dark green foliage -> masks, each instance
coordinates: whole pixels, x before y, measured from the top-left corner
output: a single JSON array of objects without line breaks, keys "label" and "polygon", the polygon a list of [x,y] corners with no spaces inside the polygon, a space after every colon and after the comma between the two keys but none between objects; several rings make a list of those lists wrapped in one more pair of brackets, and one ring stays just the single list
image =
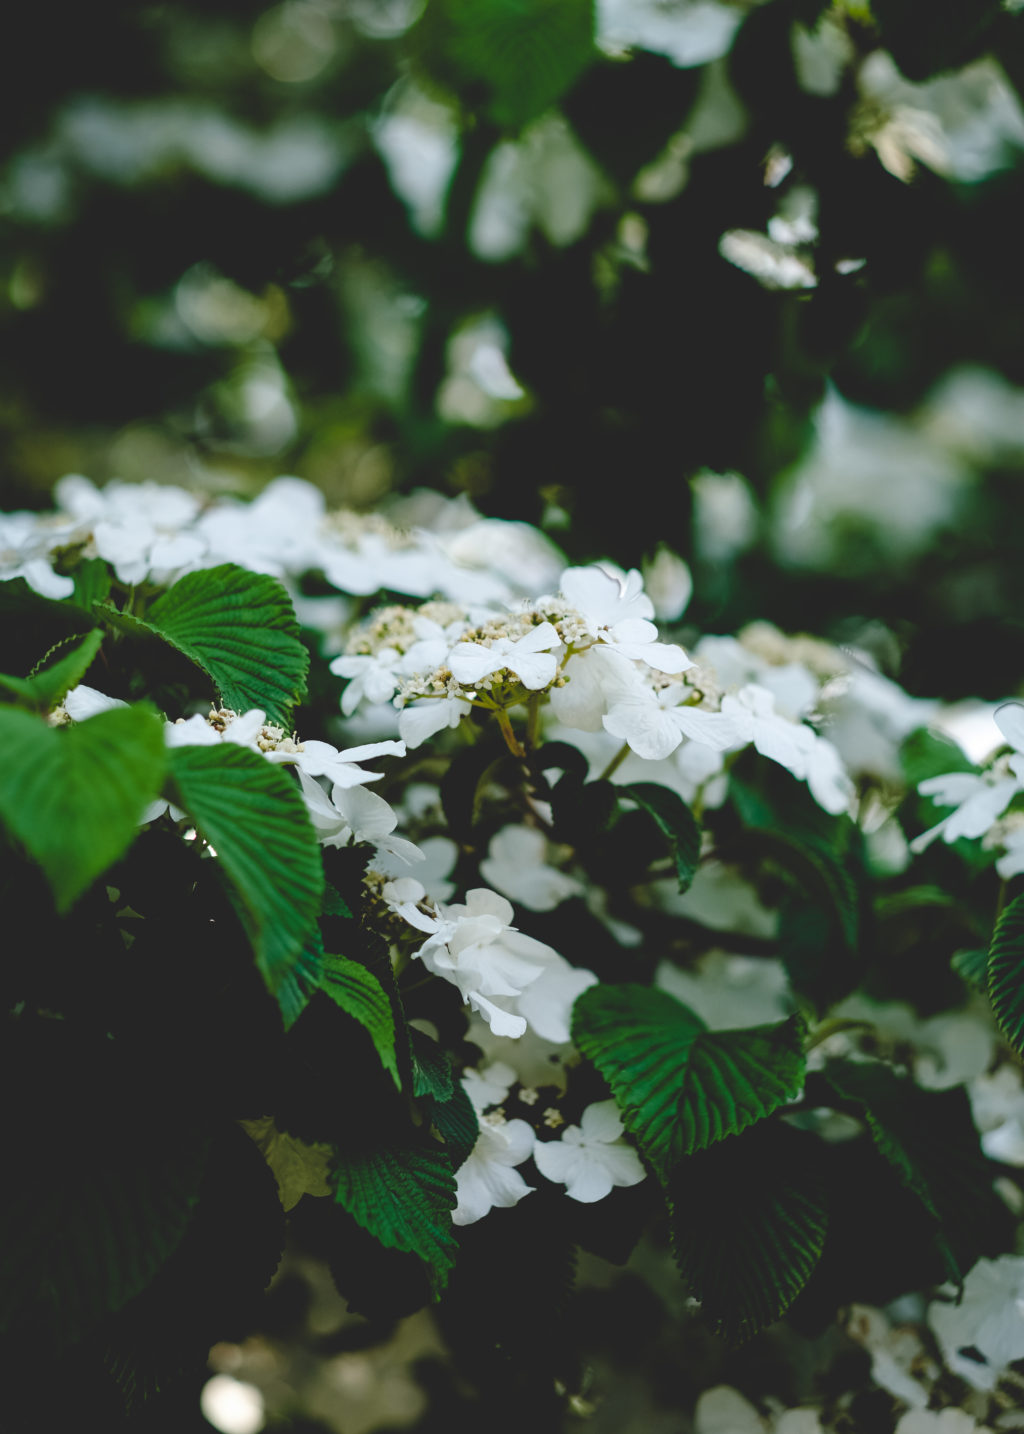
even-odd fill
[{"label": "dark green foliage", "polygon": [[158,795],[163,781],[166,758],[161,726],[153,709],[142,705],[103,712],[68,730],[55,730],[35,715],[10,707],[0,707],[0,738],[6,755],[0,774],[0,818],[46,874],[58,911],[66,911],[107,867],[121,855],[138,833],[138,822],[147,803]]},{"label": "dark green foliage", "polygon": [[632,801],[650,816],[668,843],[675,867],[680,891],[685,892],[691,884],[699,863],[701,841],[700,828],[689,808],[675,792],[653,783],[633,783],[619,788],[620,795]]},{"label": "dark green foliage", "polygon": [[904,1186],[919,1202],[922,1229],[928,1231],[929,1242],[941,1260],[946,1277],[959,1283],[984,1249],[986,1221],[999,1229],[1006,1215],[992,1188],[994,1173],[981,1151],[965,1091],[961,1088],[927,1093],[878,1062],[831,1061],[822,1081],[834,1094],[831,1102],[863,1119],[876,1146]]},{"label": "dark green foliage", "polygon": [[703,1312],[716,1331],[737,1344],[779,1319],[804,1288],[822,1253],[829,1219],[821,1143],[776,1120],[701,1152],[679,1168],[669,1188],[673,1249],[682,1274],[702,1303]]},{"label": "dark green foliage", "polygon": [[287,983],[295,967],[308,961],[306,938],[320,911],[323,895],[323,873],[318,846],[300,795],[291,777],[248,749],[219,744],[215,747],[181,747],[171,750],[171,768],[176,802],[192,817],[202,838],[212,846],[238,900],[240,916],[255,950],[257,962],[272,995],[285,989],[288,1019],[293,1019],[294,995]]},{"label": "dark green foliage", "polygon": [[803,1022],[797,1017],[778,1025],[730,1031],[709,1032],[698,1016],[666,993],[640,986],[592,986],[575,1002],[572,1038],[610,1084],[626,1124],[664,1183],[668,1181],[681,1159],[745,1129],[800,1092],[803,1076]]},{"label": "dark green foliage", "polygon": [[330,1174],[335,1199],[360,1225],[386,1248],[417,1256],[423,1263],[430,1290],[435,1300],[444,1288],[455,1259],[455,1236],[449,1213],[456,1204],[453,1170],[446,1152],[427,1139],[410,1138],[400,1144],[351,1145],[339,1152]]}]

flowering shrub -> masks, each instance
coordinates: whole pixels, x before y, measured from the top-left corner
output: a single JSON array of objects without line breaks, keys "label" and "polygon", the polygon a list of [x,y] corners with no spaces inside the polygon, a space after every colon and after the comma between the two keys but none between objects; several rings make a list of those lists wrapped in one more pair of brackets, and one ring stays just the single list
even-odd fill
[{"label": "flowering shrub", "polygon": [[[757,623],[732,636],[660,630],[643,574],[604,562],[570,568],[540,532],[455,509],[433,527],[402,528],[383,515],[329,514],[312,486],[281,478],[250,504],[66,478],[53,513],[8,515],[0,696],[0,792],[8,939],[8,1118],[18,1175],[5,1189],[8,1252],[1,1308],[8,1349],[26,1354],[41,1340],[116,1389],[129,1409],[232,1329],[273,1273],[291,1220],[316,1229],[340,1290],[356,1311],[390,1317],[438,1302],[452,1339],[514,1364],[518,1311],[563,1308],[578,1246],[617,1261],[666,1230],[683,1285],[712,1331],[740,1343],[785,1316],[813,1332],[848,1305],[932,1292],[933,1333],[961,1387],[897,1377],[884,1330],[862,1330],[878,1383],[915,1408],[992,1394],[1024,1347],[1015,1228],[1021,1208],[1024,898],[1005,885],[1024,871],[1024,707],[1010,701],[985,714],[989,753],[979,767],[943,733],[950,714],[903,691],[859,654]],[[662,552],[649,581],[680,617],[686,570]]]}]

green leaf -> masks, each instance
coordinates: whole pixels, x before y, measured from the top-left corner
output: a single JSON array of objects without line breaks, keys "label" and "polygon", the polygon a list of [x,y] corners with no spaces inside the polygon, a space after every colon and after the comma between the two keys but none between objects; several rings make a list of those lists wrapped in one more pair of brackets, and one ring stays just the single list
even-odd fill
[{"label": "green leaf", "polygon": [[473,1150],[479,1135],[479,1121],[473,1105],[460,1082],[455,1082],[451,1097],[445,1101],[435,1101],[432,1111],[433,1123],[444,1140],[453,1170],[457,1171]]},{"label": "green leaf", "polygon": [[[103,640],[103,630],[95,629],[80,640],[74,636],[62,640],[46,655],[27,679],[0,674],[0,694],[6,694],[43,712],[49,711],[61,701],[69,690],[80,682],[94,659]],[[70,643],[70,649],[47,665],[41,665]]]},{"label": "green leaf", "polygon": [[1000,915],[991,940],[987,964],[988,991],[999,1026],[1018,1056],[1024,1059],[1024,893],[1007,905]]},{"label": "green leaf", "polygon": [[314,923],[307,932],[300,951],[294,963],[284,974],[275,992],[286,1032],[290,1030],[307,1006],[314,993],[320,989],[324,958],[323,940],[318,925]]},{"label": "green leaf", "polygon": [[759,1121],[801,1092],[804,1068],[802,1019],[796,1016],[776,1025],[713,1032],[690,1010],[665,992],[634,985],[599,986],[583,993],[574,1005],[572,1039],[608,1081],[629,1131],[635,1136],[662,1180],[667,1180],[679,1160]]},{"label": "green leaf", "polygon": [[742,1342],[780,1318],[805,1286],[822,1255],[828,1220],[826,1189],[818,1140],[781,1123],[771,1122],[692,1156],[676,1173],[669,1190],[671,1240],[677,1263],[715,1331],[734,1343]]},{"label": "green leaf", "polygon": [[953,955],[951,962],[953,968],[968,985],[981,992],[987,994],[988,990],[988,976],[989,952],[983,949],[963,949]]},{"label": "green leaf", "polygon": [[46,598],[34,591],[23,578],[0,580],[0,670],[21,674],[29,671],[39,659],[40,653],[70,635],[87,633],[96,626],[96,620],[88,611],[72,602]]},{"label": "green leaf", "polygon": [[70,573],[75,587],[75,600],[81,607],[88,609],[107,600],[111,586],[111,574],[108,564],[101,558],[90,558],[81,560]]},{"label": "green leaf", "polygon": [[176,790],[172,799],[192,817],[199,831],[212,848],[236,896],[240,914],[268,988],[286,1010],[295,998],[290,982],[308,962],[307,937],[322,908],[323,872],[319,847],[298,787],[281,769],[254,752],[227,743],[213,747],[186,746],[170,750],[171,773]]},{"label": "green leaf", "polygon": [[957,743],[946,737],[925,728],[919,728],[908,735],[900,746],[899,757],[907,786],[914,787],[929,777],[955,772],[973,772],[978,770]]},{"label": "green leaf", "polygon": [[833,1060],[827,1066],[823,1079],[838,1097],[838,1108],[847,1108],[864,1119],[875,1146],[933,1222],[932,1234],[949,1277],[959,1283],[976,1258],[977,1225],[984,1222],[986,1208],[996,1201],[992,1188],[994,1172],[981,1151],[964,1089],[925,1092],[881,1063]]},{"label": "green leaf", "polygon": [[144,621],[106,605],[96,610],[111,626],[130,635],[161,637],[206,672],[216,686],[222,704],[241,712],[254,708],[264,709],[270,722],[287,725],[292,706],[303,697],[310,656],[299,637],[299,627],[287,590],[274,578],[228,564],[185,575],[151,605]]},{"label": "green leaf", "polygon": [[447,1152],[429,1141],[401,1146],[343,1150],[330,1171],[336,1201],[384,1246],[417,1255],[427,1265],[432,1293],[436,1297],[444,1287],[455,1260],[457,1246],[450,1214],[456,1204],[454,1177]]},{"label": "green leaf", "polygon": [[409,1032],[412,1055],[413,1081],[413,1094],[417,1097],[429,1095],[439,1102],[447,1102],[453,1097],[456,1087],[451,1060],[440,1044],[412,1025]]},{"label": "green leaf", "polygon": [[471,98],[481,91],[487,114],[495,123],[513,129],[522,128],[554,105],[595,58],[593,0],[432,0],[413,35],[426,62],[438,77]]},{"label": "green leaf", "polygon": [[0,767],[0,819],[43,870],[52,889],[58,910],[66,911],[103,871],[119,858],[137,836],[141,813],[161,789],[167,760],[162,724],[154,711],[145,705],[107,711],[69,728],[53,729],[41,718],[13,707],[0,707],[0,747],[5,755]]},{"label": "green leaf", "polygon": [[696,873],[700,855],[701,837],[700,827],[689,808],[679,795],[670,789],[653,783],[635,783],[619,787],[620,795],[633,801],[651,816],[668,841],[675,865],[681,893],[688,890]]},{"label": "green leaf", "polygon": [[324,954],[319,987],[343,1010],[367,1030],[383,1065],[399,1089],[401,1084],[397,1059],[395,1022],[390,998],[372,973],[361,963],[334,954]]},{"label": "green leaf", "polygon": [[62,1342],[78,1340],[103,1315],[119,1309],[146,1287],[183,1239],[195,1207],[210,1142],[205,1126],[168,1107],[158,1091],[141,1100],[132,1078],[134,1069],[111,1042],[69,1029],[70,1022],[41,1022],[28,1017],[4,1031],[2,1116],[5,1135],[5,1182],[0,1211],[0,1328],[17,1337],[20,1326],[36,1327],[36,1338],[51,1336]]}]

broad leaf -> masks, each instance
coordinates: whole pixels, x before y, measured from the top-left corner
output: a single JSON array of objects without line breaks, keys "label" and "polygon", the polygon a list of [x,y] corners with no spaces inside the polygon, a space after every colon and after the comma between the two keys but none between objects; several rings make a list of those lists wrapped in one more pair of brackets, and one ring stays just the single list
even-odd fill
[{"label": "broad leaf", "polygon": [[87,633],[96,626],[96,619],[84,608],[68,600],[61,601],[44,597],[32,589],[23,578],[0,580],[0,670],[20,675],[27,674],[38,660],[41,653],[68,636]]},{"label": "broad leaf", "polygon": [[440,1102],[448,1102],[452,1097],[456,1087],[451,1060],[441,1045],[416,1027],[410,1026],[409,1033],[412,1054],[413,1094],[417,1097],[428,1095]]},{"label": "broad leaf", "polygon": [[[79,683],[94,659],[103,640],[101,629],[95,629],[80,639],[74,636],[63,640],[47,653],[28,678],[0,675],[0,694],[45,712],[56,706],[71,688]],[[46,665],[48,657],[54,659]]]},{"label": "broad leaf", "polygon": [[148,1285],[184,1237],[197,1199],[210,1141],[205,1127],[167,1106],[157,1090],[140,1095],[114,1041],[84,1037],[67,1023],[26,1019],[6,1031],[3,1058],[3,1118],[6,1151],[4,1193],[0,1205],[0,1328],[15,1335],[22,1324],[61,1342],[79,1339],[101,1316],[120,1308]]},{"label": "broad leaf", "polygon": [[432,1293],[436,1297],[444,1287],[454,1262],[457,1246],[450,1214],[456,1204],[454,1177],[447,1152],[430,1142],[409,1143],[405,1145],[360,1149],[348,1148],[339,1153],[330,1175],[336,1201],[384,1246],[417,1255],[427,1265]]},{"label": "broad leaf", "polygon": [[1020,1057],[1024,1058],[1024,893],[1009,903],[1001,913],[993,934],[988,955],[988,991],[997,1020],[1008,1041]]},{"label": "broad leaf", "polygon": [[286,1010],[294,996],[290,982],[308,963],[307,937],[320,911],[323,898],[323,873],[319,847],[298,788],[288,775],[256,753],[227,743],[212,747],[183,746],[170,751],[171,771],[175,788],[174,801],[192,817],[200,833],[213,848],[237,898],[240,915],[252,943],[264,982]]},{"label": "broad leaf", "polygon": [[596,56],[593,44],[593,0],[450,0],[432,0],[414,34],[429,68],[467,96],[483,95],[488,115],[498,124],[518,130],[553,106]]},{"label": "broad leaf", "polygon": [[280,981],[275,993],[282,1017],[285,1030],[290,1030],[307,1006],[314,993],[320,989],[324,959],[323,941],[318,925],[314,923],[307,932],[298,956]]},{"label": "broad leaf", "polygon": [[733,1342],[741,1342],[779,1319],[807,1283],[822,1253],[828,1220],[825,1184],[817,1139],[775,1122],[722,1142],[692,1157],[677,1171],[669,1190],[671,1237],[676,1260],[714,1329]]},{"label": "broad leaf", "polygon": [[627,1128],[637,1139],[662,1180],[667,1180],[679,1160],[759,1121],[801,1092],[804,1069],[802,1020],[797,1016],[778,1024],[740,1030],[709,1032],[698,1016],[665,992],[634,985],[592,987],[577,1000],[573,1012],[572,1038],[610,1084]]},{"label": "broad leaf", "polygon": [[207,673],[215,685],[223,705],[241,712],[257,707],[266,711],[268,721],[287,725],[292,707],[304,694],[309,655],[299,636],[299,626],[288,594],[276,579],[229,564],[186,574],[150,606],[144,620],[102,605],[96,613],[115,628],[131,636],[162,638]]},{"label": "broad leaf", "polygon": [[619,787],[620,795],[633,801],[652,817],[660,830],[667,839],[674,862],[681,892],[688,890],[696,873],[700,855],[701,837],[700,827],[689,808],[679,795],[670,789],[653,783],[635,783]]},{"label": "broad leaf", "polygon": [[276,579],[228,564],[186,575],[152,605],[146,616],[150,624],[213,677],[224,705],[242,711],[257,707],[264,709],[270,722],[287,723],[292,706],[304,696],[309,655],[299,636],[299,627],[288,593]]},{"label": "broad leaf", "polygon": [[373,974],[361,963],[338,955],[324,954],[319,986],[338,1006],[362,1025],[370,1036],[383,1066],[390,1074],[397,1088],[401,1085],[397,1059],[395,1022],[390,998]]},{"label": "broad leaf", "polygon": [[927,1093],[879,1062],[856,1063],[838,1060],[828,1063],[823,1079],[838,1097],[837,1104],[863,1118],[878,1152],[885,1158],[906,1189],[915,1195],[932,1222],[932,1234],[949,1278],[959,1282],[977,1257],[977,1225],[985,1223],[987,1209],[997,1203],[992,1191],[993,1171],[982,1153],[964,1089]]},{"label": "broad leaf", "polygon": [[103,871],[121,856],[137,835],[140,814],[161,789],[167,760],[161,721],[151,709],[141,705],[107,711],[67,729],[53,729],[37,716],[15,708],[0,706],[0,748],[5,756],[0,766],[0,819],[45,872],[59,911],[66,911]]},{"label": "broad leaf", "polygon": [[471,1153],[479,1136],[479,1121],[474,1107],[460,1082],[455,1082],[451,1097],[444,1101],[435,1100],[432,1109],[433,1124],[443,1139],[453,1170],[457,1171]]}]

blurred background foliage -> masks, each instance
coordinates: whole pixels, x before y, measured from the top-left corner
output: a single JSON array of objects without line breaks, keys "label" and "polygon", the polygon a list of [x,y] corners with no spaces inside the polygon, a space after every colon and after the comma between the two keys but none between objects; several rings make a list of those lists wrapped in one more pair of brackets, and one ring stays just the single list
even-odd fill
[{"label": "blurred background foliage", "polygon": [[[8,49],[20,77],[1,97],[0,421],[6,508],[38,505],[63,471],[248,492],[282,470],[313,479],[338,503],[362,508],[417,487],[467,494],[485,513],[541,522],[577,560],[606,554],[632,565],[664,540],[695,565],[694,624],[721,632],[757,616],[859,640],[883,623],[879,660],[905,649],[902,679],[915,692],[1001,696],[1019,685],[1024,529],[1005,520],[1024,458],[1024,349],[1020,340],[1019,215],[1024,205],[1024,49],[1017,0],[870,0],[307,0],[20,6],[8,19]],[[985,644],[984,664],[948,661]]]}]

